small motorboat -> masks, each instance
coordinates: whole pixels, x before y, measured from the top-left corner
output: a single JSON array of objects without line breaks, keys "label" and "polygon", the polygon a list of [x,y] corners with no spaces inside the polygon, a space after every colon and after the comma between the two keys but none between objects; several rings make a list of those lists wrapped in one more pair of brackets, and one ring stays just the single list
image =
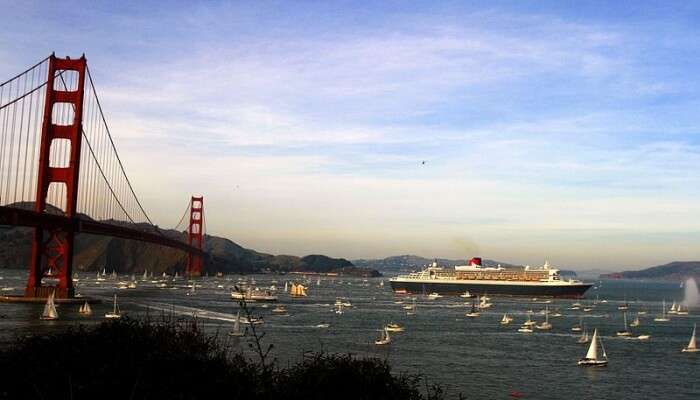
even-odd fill
[{"label": "small motorboat", "polygon": [[435,292],[431,293],[427,296],[427,297],[432,300],[434,300],[443,297],[443,296]]},{"label": "small motorboat", "polygon": [[325,329],[330,327],[330,324],[328,323],[320,323],[315,326],[316,328]]},{"label": "small motorboat", "polygon": [[282,304],[278,304],[273,310],[271,310],[272,313],[280,315],[284,315],[287,314],[287,310],[286,309]]},{"label": "small motorboat", "polygon": [[390,332],[402,332],[404,331],[404,327],[401,326],[401,325],[394,323],[390,323],[386,325],[385,329]]}]

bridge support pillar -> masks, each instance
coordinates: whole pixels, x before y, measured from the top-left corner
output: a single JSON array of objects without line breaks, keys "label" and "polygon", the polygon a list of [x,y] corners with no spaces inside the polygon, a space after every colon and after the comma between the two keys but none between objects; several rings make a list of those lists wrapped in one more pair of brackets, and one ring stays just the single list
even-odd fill
[{"label": "bridge support pillar", "polygon": [[[85,81],[86,61],[84,55],[79,59],[60,59],[52,55],[49,60],[41,139],[40,145],[37,188],[34,209],[38,213],[47,213],[47,195],[51,184],[63,185],[64,189],[55,192],[64,195],[55,206],[65,205],[65,217],[74,218],[76,213],[82,129],[84,86]],[[53,291],[59,299],[74,296],[72,276],[72,268],[74,241],[74,231],[70,228],[59,228],[48,230],[38,227],[34,231],[28,281],[24,295],[28,297],[46,297]],[[68,164],[58,166],[51,159],[51,147],[55,140],[67,140],[70,153]],[[77,73],[77,82],[63,87],[67,90],[56,90],[55,81],[62,80],[64,84],[65,77],[74,78]],[[73,112],[72,124],[60,125],[55,123],[60,117],[53,112],[70,115],[71,108]],[[66,70],[74,73],[64,74]]]},{"label": "bridge support pillar", "polygon": [[[190,214],[190,218],[188,232],[188,242],[190,246],[203,250],[203,224],[204,220],[203,209],[203,197],[195,197],[191,197]],[[193,277],[197,277],[201,276],[202,268],[202,254],[197,254],[189,253],[188,258],[188,262],[186,270],[186,275]]]}]

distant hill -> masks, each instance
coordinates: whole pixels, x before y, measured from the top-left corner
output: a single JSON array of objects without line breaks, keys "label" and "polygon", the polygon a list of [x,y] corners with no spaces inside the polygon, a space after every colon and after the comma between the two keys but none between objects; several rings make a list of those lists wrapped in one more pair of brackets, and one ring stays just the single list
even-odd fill
[{"label": "distant hill", "polygon": [[[376,270],[356,266],[346,259],[317,255],[301,257],[286,255],[272,255],[245,248],[228,239],[210,235],[205,235],[205,256],[203,262],[203,273],[214,274],[218,272],[229,273],[290,272],[294,271],[299,272],[335,273],[360,276],[380,276]],[[186,254],[178,250],[153,244],[111,237],[83,234],[78,234],[76,238],[76,246],[74,258],[74,271],[95,271],[104,268],[122,273],[140,273],[145,269],[158,274],[164,272],[172,273],[184,271],[186,263]],[[32,229],[21,227],[0,227],[0,268],[24,268],[28,265],[31,248]],[[185,233],[172,230],[160,230],[166,236],[185,239]]]},{"label": "distant hill", "polygon": [[[387,271],[394,270],[413,270],[424,266],[435,261],[441,266],[447,266],[464,265],[469,261],[466,259],[459,259],[459,260],[439,258],[435,259],[431,259],[413,255],[401,255],[388,257],[381,259],[362,259],[352,260],[354,266],[370,268]],[[491,260],[483,259],[482,264],[486,266],[495,266],[499,265],[506,266],[512,266],[512,264]]]},{"label": "distant hill", "polygon": [[629,279],[652,280],[677,281],[685,280],[692,277],[700,281],[700,261],[676,261],[663,265],[657,266],[635,271],[628,271],[604,274],[599,275],[603,279]]}]

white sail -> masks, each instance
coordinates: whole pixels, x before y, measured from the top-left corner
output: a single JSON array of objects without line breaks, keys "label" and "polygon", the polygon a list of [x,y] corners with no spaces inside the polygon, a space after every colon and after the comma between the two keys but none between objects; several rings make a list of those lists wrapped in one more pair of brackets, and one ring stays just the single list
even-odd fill
[{"label": "white sail", "polygon": [[236,333],[240,332],[240,311],[238,311],[234,325],[233,331]]},{"label": "white sail", "polygon": [[587,360],[588,359],[597,360],[598,358],[597,345],[597,328],[596,328],[592,337],[590,346],[586,355]]},{"label": "white sail", "polygon": [[45,319],[56,319],[58,318],[58,314],[55,307],[54,300],[55,292],[52,292],[50,296],[48,297],[42,314],[42,318]]},{"label": "white sail", "polygon": [[696,338],[696,324],[695,324],[691,338],[687,348],[692,350],[697,349]]},{"label": "white sail", "polygon": [[88,302],[86,301],[80,308],[79,312],[82,314],[91,314],[92,312],[91,308]]}]

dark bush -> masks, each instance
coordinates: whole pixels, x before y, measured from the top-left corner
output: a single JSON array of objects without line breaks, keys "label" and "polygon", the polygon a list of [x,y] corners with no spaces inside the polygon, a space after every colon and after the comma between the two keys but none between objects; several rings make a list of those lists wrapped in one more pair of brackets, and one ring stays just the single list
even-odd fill
[{"label": "dark bush", "polygon": [[[394,376],[387,362],[375,359],[357,359],[347,355],[313,354],[298,364],[284,370],[252,360],[238,353],[227,353],[215,337],[203,334],[194,323],[152,322],[125,318],[91,327],[82,326],[46,336],[32,336],[17,339],[15,345],[0,352],[0,399],[300,399],[423,399],[418,376]],[[429,398],[441,397],[440,390],[430,390]]]}]

